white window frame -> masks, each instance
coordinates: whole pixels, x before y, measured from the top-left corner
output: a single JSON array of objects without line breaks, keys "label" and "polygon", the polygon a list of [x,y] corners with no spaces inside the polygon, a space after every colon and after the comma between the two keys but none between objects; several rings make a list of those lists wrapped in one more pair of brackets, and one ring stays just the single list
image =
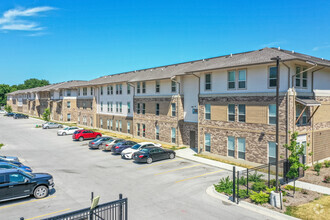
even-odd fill
[{"label": "white window frame", "polygon": [[204,107],[205,111],[204,118],[206,120],[211,120],[211,104],[205,104]]},{"label": "white window frame", "polygon": [[[205,73],[204,78],[205,76],[204,83],[204,90],[207,91],[211,91],[212,89],[212,73]],[[208,83],[207,80],[207,76],[209,76],[209,80],[210,79]],[[206,87],[210,86],[209,87],[209,88]]]}]

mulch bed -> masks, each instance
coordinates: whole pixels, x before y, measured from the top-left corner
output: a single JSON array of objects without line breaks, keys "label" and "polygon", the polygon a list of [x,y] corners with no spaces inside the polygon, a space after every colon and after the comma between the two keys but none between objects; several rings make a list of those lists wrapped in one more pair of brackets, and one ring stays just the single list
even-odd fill
[{"label": "mulch bed", "polygon": [[322,167],[320,171],[320,175],[318,177],[316,171],[314,171],[313,167],[310,167],[309,169],[305,171],[305,175],[303,178],[299,178],[299,181],[302,181],[326,187],[329,187],[330,189],[330,183],[327,183],[323,182],[325,176],[330,176],[330,168],[328,168]]}]

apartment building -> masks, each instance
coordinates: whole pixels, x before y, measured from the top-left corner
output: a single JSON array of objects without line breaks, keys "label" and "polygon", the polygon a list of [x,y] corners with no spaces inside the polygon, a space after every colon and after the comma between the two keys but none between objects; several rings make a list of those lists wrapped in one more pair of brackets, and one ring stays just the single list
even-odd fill
[{"label": "apartment building", "polygon": [[[215,154],[233,160],[245,160],[260,163],[271,162],[275,160],[275,135],[276,113],[275,96],[277,76],[275,62],[270,59],[277,56],[281,57],[279,81],[280,98],[279,113],[280,146],[289,142],[289,131],[295,131],[299,133],[298,142],[306,146],[304,162],[308,163],[330,157],[330,150],[327,144],[330,140],[330,67],[330,61],[290,51],[274,48],[264,48],[256,51],[247,52],[140,70],[106,76],[74,85],[52,87],[36,88],[34,92],[21,90],[8,94],[8,104],[12,105],[15,111],[24,111],[24,97],[30,94],[36,99],[35,105],[39,114],[44,108],[43,99],[61,88],[71,91],[78,91],[70,96],[76,96],[76,104],[72,102],[76,107],[69,110],[70,114],[77,115],[77,123],[86,126],[101,128],[124,133],[143,138],[165,142],[175,145],[187,145],[199,152]],[[288,155],[285,148],[280,147],[280,155],[284,158]],[[56,115],[53,107],[53,120],[59,120]],[[309,152],[314,152],[310,157]],[[67,117],[62,121],[67,121]]]}]

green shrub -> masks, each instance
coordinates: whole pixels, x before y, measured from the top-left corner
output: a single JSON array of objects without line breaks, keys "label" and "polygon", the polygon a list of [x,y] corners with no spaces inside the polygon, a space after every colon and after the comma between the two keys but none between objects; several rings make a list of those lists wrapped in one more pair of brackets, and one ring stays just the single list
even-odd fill
[{"label": "green shrub", "polygon": [[[284,188],[287,190],[292,191],[294,190],[294,186],[288,185],[287,184]],[[301,191],[301,188],[295,187],[295,191]]]},{"label": "green shrub", "polygon": [[328,168],[330,167],[330,161],[329,160],[325,160],[327,161],[324,161],[324,165],[327,169]]},{"label": "green shrub", "polygon": [[314,171],[318,172],[317,173],[317,176],[321,175],[320,174],[320,169],[322,168],[322,164],[317,162],[314,166]]},{"label": "green shrub", "polygon": [[263,204],[269,202],[269,199],[270,195],[266,193],[261,191],[262,192],[256,193],[258,192],[253,192],[252,190],[250,197],[253,202],[257,204]]},{"label": "green shrub", "polygon": [[283,198],[283,202],[286,202],[287,201],[286,198]]},{"label": "green shrub", "polygon": [[243,175],[238,181],[238,183],[241,185],[245,185],[243,186],[247,185],[247,177],[246,179]]},{"label": "green shrub", "polygon": [[218,184],[214,184],[214,186],[217,192],[224,193],[230,195],[232,194],[233,185],[233,181],[231,181],[229,177],[225,177],[227,178],[222,178],[219,182]]},{"label": "green shrub", "polygon": [[266,185],[262,182],[255,182],[252,186],[252,190],[254,191],[258,191],[258,192],[266,189]]},{"label": "green shrub", "polygon": [[240,189],[238,195],[239,193],[239,198],[247,198],[248,197],[247,192],[247,190],[245,189]]},{"label": "green shrub", "polygon": [[276,179],[271,179],[270,181],[270,185],[274,187],[275,186],[276,188]]},{"label": "green shrub", "polygon": [[287,192],[286,191],[282,191],[283,196],[286,196],[287,194]]},{"label": "green shrub", "polygon": [[330,183],[330,176],[325,176],[323,182],[328,183]]},{"label": "green shrub", "polygon": [[262,174],[257,174],[257,172],[253,173],[255,174],[249,175],[249,178],[248,176],[249,181],[256,182],[261,182],[261,177],[265,176]]},{"label": "green shrub", "polygon": [[276,190],[276,187],[274,187],[270,188],[266,187],[266,193],[270,194],[271,192]]}]

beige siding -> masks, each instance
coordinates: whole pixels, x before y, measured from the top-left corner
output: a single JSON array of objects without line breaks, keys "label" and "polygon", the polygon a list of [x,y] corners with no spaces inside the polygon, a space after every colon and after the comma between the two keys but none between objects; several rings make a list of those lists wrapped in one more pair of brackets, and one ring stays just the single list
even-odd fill
[{"label": "beige siding", "polygon": [[267,124],[268,122],[268,106],[260,105],[246,105],[246,122],[248,123],[252,123]]},{"label": "beige siding", "polygon": [[317,111],[314,116],[315,123],[322,122],[326,122],[330,121],[330,103],[325,103],[321,104],[321,105]]},{"label": "beige siding", "polygon": [[211,105],[211,120],[223,121],[227,121],[227,105]]}]

